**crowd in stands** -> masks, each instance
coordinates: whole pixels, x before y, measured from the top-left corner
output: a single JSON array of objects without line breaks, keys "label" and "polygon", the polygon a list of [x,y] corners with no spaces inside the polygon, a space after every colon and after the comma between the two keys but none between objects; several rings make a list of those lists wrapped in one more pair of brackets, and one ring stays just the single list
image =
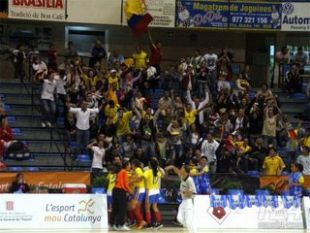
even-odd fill
[{"label": "crowd in stands", "polygon": [[[14,51],[15,77],[23,79],[26,73],[20,64],[27,60],[31,62],[31,79],[40,85],[42,108],[42,127],[56,127],[56,119],[61,116],[65,118],[65,127],[73,141],[77,142],[77,153],[91,153],[93,158],[92,169],[100,174],[105,166],[111,163],[115,156],[131,159],[136,159],[146,165],[155,156],[162,166],[173,164],[179,167],[184,163],[191,162],[193,167],[197,167],[196,172],[199,173],[199,161],[203,158],[207,159],[210,173],[229,173],[246,174],[252,169],[268,175],[280,175],[289,163],[298,160],[304,167],[304,174],[310,174],[310,159],[309,155],[310,139],[310,130],[303,128],[302,123],[298,126],[292,125],[288,116],[282,113],[280,100],[265,83],[255,93],[252,88],[251,67],[247,64],[239,74],[234,74],[232,67],[234,57],[233,52],[224,47],[218,55],[212,47],[204,54],[197,48],[192,55],[180,59],[179,63],[166,69],[162,69],[162,45],[160,41],[151,42],[150,50],[145,50],[139,45],[130,57],[125,58],[118,50],[108,54],[101,43],[97,41],[91,52],[91,57],[88,63],[79,56],[72,42],[69,42],[64,59],[59,58],[54,45],[50,46],[46,62],[34,48],[27,53],[19,47]],[[283,86],[289,93],[300,91],[302,80],[298,74],[303,73],[303,68],[310,60],[301,47],[293,58],[289,60],[287,46],[276,54],[276,68],[284,63],[291,63],[291,68],[283,80]],[[285,147],[290,156],[284,161],[278,150]],[[2,123],[1,140],[5,140],[5,123]]]}]

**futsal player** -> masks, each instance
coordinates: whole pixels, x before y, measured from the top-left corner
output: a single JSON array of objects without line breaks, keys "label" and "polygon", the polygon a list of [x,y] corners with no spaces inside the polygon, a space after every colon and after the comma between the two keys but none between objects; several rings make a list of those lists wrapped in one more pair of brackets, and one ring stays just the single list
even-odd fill
[{"label": "futsal player", "polygon": [[182,197],[182,201],[178,209],[177,219],[182,225],[188,229],[190,233],[195,233],[196,229],[194,219],[195,219],[194,212],[194,199],[196,192],[196,190],[194,182],[190,174],[191,169],[189,165],[184,165],[179,169],[172,165],[165,167],[166,172],[173,170],[179,177],[181,181],[180,188],[181,195]]},{"label": "futsal player", "polygon": [[[145,213],[146,215],[147,228],[159,229],[163,227],[161,223],[161,216],[160,212],[158,208],[158,204],[160,195],[161,177],[162,178],[164,174],[164,170],[163,170],[159,167],[159,163],[157,159],[156,158],[152,158],[149,163],[149,167],[145,170],[144,175],[146,187]],[[155,221],[152,225],[151,208],[154,213],[155,217]]]}]

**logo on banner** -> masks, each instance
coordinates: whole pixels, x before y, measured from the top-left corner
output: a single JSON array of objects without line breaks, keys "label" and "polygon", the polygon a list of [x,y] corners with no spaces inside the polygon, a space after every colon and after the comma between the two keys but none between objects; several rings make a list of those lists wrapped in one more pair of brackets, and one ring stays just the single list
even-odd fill
[{"label": "logo on banner", "polygon": [[225,208],[227,205],[227,197],[224,195],[211,195],[210,198],[210,207],[207,211],[210,216],[219,224],[221,225],[224,222],[231,212],[231,209],[229,208]]},{"label": "logo on banner", "polygon": [[90,199],[87,201],[84,200],[79,202],[79,206],[80,204],[78,211],[79,215],[81,212],[85,212],[90,214],[94,214],[94,210],[93,212],[92,207],[94,206],[95,202],[93,199]]},{"label": "logo on banner", "polygon": [[13,211],[14,209],[14,202],[12,201],[7,201],[6,204],[6,211]]},{"label": "logo on banner", "polygon": [[288,15],[292,14],[294,11],[294,5],[291,3],[286,3],[282,6],[282,10],[283,14]]}]

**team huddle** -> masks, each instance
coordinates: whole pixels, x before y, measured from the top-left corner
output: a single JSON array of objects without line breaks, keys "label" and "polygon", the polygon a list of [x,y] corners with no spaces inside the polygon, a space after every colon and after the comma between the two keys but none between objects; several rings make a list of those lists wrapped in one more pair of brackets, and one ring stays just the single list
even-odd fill
[{"label": "team huddle", "polygon": [[193,197],[196,192],[195,185],[192,178],[190,176],[190,167],[184,164],[181,169],[171,166],[166,167],[165,170],[159,166],[159,162],[156,158],[152,158],[147,167],[142,167],[143,164],[140,161],[135,159],[131,161],[127,160],[115,165],[109,169],[107,194],[108,198],[109,223],[113,230],[120,231],[129,231],[131,226],[135,226],[135,229],[159,229],[163,227],[161,220],[161,215],[158,206],[160,195],[161,180],[170,169],[180,176],[181,182],[180,189],[183,200],[179,208],[177,219],[183,226],[188,227],[191,232],[193,231],[193,218],[194,214],[193,209]]}]

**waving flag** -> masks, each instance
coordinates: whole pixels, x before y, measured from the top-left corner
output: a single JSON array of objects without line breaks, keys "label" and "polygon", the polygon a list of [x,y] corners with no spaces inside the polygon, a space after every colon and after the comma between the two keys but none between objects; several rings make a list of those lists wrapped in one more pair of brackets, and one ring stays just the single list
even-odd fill
[{"label": "waving flag", "polygon": [[125,8],[124,9],[127,20],[128,25],[132,30],[134,34],[138,36],[143,34],[147,32],[148,28],[148,25],[152,22],[153,18],[149,13],[145,13],[145,7],[146,9],[145,0],[127,0],[125,4]]}]

